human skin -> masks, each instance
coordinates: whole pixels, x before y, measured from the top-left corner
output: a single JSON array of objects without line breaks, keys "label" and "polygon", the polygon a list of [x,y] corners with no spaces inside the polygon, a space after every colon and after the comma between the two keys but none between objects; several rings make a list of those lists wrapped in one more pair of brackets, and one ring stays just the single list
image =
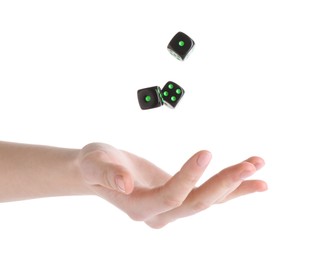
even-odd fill
[{"label": "human skin", "polygon": [[5,202],[46,197],[80,195],[96,195],[102,197],[126,213],[132,220],[143,221],[152,228],[160,228],[177,219],[190,216],[208,208],[214,204],[225,202],[240,196],[267,190],[267,184],[261,180],[244,180],[264,166],[264,159],[254,156],[222,170],[197,187],[197,182],[204,172],[211,160],[211,153],[205,150],[197,152],[187,160],[176,174],[167,173],[149,161],[131,153],[116,148],[110,145],[101,143],[91,143],[80,149],[71,149],[36,145],[0,142],[0,202]]}]

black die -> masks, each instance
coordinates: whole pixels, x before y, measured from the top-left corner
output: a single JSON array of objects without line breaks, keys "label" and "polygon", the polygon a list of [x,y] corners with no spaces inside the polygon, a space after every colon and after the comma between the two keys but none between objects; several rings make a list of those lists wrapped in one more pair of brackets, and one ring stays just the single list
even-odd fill
[{"label": "black die", "polygon": [[138,90],[137,93],[139,104],[142,110],[143,109],[144,110],[159,107],[163,105],[163,104],[161,96],[161,91],[160,87],[156,86],[152,87],[151,87]]},{"label": "black die", "polygon": [[171,108],[175,108],[176,106],[180,101],[185,92],[183,88],[182,88],[177,84],[171,81],[170,81],[166,83],[161,92],[164,104],[170,107]]},{"label": "black die", "polygon": [[180,60],[184,60],[188,55],[193,48],[195,44],[195,42],[187,35],[182,32],[178,32],[172,39],[168,45],[167,47],[170,53],[178,59]]}]

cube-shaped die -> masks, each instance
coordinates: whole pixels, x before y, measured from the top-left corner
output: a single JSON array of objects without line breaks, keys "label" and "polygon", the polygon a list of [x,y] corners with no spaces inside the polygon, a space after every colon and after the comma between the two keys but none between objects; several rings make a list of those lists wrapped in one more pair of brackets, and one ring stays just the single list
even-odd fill
[{"label": "cube-shaped die", "polygon": [[182,88],[177,84],[171,81],[168,81],[161,91],[161,93],[164,104],[171,108],[175,108],[176,106],[180,101],[185,92],[183,88]]},{"label": "cube-shaped die", "polygon": [[137,95],[140,107],[144,110],[154,108],[159,107],[163,105],[163,102],[161,96],[161,91],[160,87],[156,86],[155,86],[153,87],[152,87],[141,89],[137,91]]},{"label": "cube-shaped die", "polygon": [[193,48],[195,44],[195,43],[189,36],[182,32],[178,32],[172,39],[169,43],[167,47],[168,51],[174,56],[178,59],[183,61],[190,53]]}]

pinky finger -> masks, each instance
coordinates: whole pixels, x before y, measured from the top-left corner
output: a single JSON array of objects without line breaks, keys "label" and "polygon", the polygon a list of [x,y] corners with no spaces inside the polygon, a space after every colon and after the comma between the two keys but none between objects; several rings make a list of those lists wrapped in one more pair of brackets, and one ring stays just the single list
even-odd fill
[{"label": "pinky finger", "polygon": [[242,182],[238,188],[226,196],[215,202],[218,203],[223,203],[225,202],[236,198],[242,196],[256,192],[261,192],[266,191],[268,187],[267,186],[266,182],[259,180],[249,180]]}]

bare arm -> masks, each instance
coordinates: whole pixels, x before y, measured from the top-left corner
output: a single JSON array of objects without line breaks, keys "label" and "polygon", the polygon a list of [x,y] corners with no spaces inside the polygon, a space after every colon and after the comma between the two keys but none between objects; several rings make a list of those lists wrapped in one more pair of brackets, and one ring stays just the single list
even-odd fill
[{"label": "bare arm", "polygon": [[77,160],[79,150],[59,148],[46,146],[20,144],[4,142],[0,142],[0,202],[53,196],[74,195],[81,195],[91,193],[82,180],[78,171]]},{"label": "bare arm", "polygon": [[215,204],[222,203],[235,198],[255,192],[265,191],[267,187],[266,183],[260,180],[245,180],[265,165],[263,159],[256,156],[251,157],[239,163],[224,169],[207,180],[201,186],[195,187],[197,182],[204,172],[211,159],[211,153],[205,150],[197,152],[187,160],[176,174],[172,175],[167,173],[145,159],[125,151],[120,150],[106,144],[98,143],[92,143],[79,150],[52,147],[0,142],[0,202],[55,196],[78,195],[86,195],[90,194],[97,195],[107,200],[130,216],[134,220],[143,221],[152,228],[160,228],[177,219],[192,215],[206,209]]}]

